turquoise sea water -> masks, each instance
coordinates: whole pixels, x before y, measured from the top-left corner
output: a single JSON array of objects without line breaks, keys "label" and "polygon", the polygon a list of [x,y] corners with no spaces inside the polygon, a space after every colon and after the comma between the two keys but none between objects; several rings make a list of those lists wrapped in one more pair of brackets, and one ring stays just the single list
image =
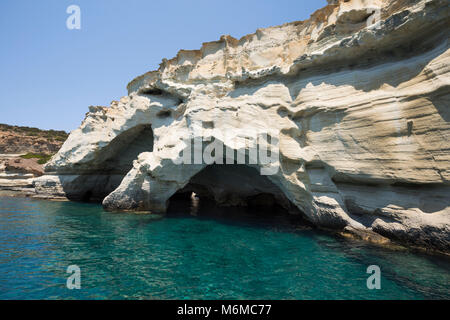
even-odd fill
[{"label": "turquoise sea water", "polygon": [[[42,201],[19,198],[0,198],[0,299],[429,299],[450,298],[450,263],[446,258],[423,255],[406,251],[394,251],[358,242],[341,239],[309,229],[294,227],[289,221],[252,216],[227,215],[197,217],[182,213],[164,217],[160,216],[105,212],[100,205],[65,202]],[[67,269],[68,265],[78,265],[81,270],[81,290],[66,289]],[[368,265],[378,265],[381,269],[381,290],[368,290],[366,284]]]}]

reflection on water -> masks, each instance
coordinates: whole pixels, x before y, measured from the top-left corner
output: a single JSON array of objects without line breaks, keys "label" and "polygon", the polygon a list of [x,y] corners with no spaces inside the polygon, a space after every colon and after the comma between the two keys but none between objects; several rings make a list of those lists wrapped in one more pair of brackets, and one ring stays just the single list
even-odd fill
[{"label": "reflection on water", "polygon": [[[450,262],[442,257],[421,255],[407,251],[393,251],[357,242],[339,239],[292,223],[288,218],[274,220],[266,215],[262,217],[247,217],[244,212],[228,209],[218,215],[192,216],[189,209],[175,209],[175,214],[164,216],[105,212],[99,205],[64,202],[53,202],[14,198],[0,198],[0,299],[191,299],[424,299],[449,298]],[[382,274],[381,290],[368,290],[366,286],[366,268],[374,264],[380,266]],[[75,264],[81,268],[81,290],[66,289],[67,267]]]}]

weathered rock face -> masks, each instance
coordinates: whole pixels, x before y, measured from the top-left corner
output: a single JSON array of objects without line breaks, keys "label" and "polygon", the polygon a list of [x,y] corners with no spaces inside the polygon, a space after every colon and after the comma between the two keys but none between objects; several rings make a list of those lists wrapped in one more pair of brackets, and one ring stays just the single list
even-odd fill
[{"label": "weathered rock face", "polygon": [[[206,43],[197,51],[180,51],[174,59],[163,61],[159,70],[147,73],[133,80],[128,86],[129,95],[108,107],[91,107],[82,125],[75,130],[46,167],[47,175],[36,180],[35,185],[39,192],[66,194],[69,198],[102,200],[105,207],[115,209],[165,211],[172,196],[178,192],[194,192],[214,199],[220,204],[242,204],[267,194],[292,213],[301,213],[314,224],[324,227],[377,233],[389,238],[450,252],[450,126],[449,122],[450,80],[450,53],[448,41],[450,18],[449,0],[425,0],[373,1],[353,0],[349,1],[329,1],[329,5],[313,14],[309,20],[260,30],[239,40],[226,36],[215,42]],[[235,143],[244,129],[263,132],[269,130],[280,133],[268,142],[278,156],[277,163],[240,165],[228,160],[231,153],[214,153],[216,160],[231,164],[213,165],[207,161],[179,165],[185,137],[222,142],[228,150],[242,152],[246,147]],[[258,139],[250,141],[257,146],[262,142]],[[264,168],[271,174],[260,175]],[[204,141],[199,148],[208,149]]]}]

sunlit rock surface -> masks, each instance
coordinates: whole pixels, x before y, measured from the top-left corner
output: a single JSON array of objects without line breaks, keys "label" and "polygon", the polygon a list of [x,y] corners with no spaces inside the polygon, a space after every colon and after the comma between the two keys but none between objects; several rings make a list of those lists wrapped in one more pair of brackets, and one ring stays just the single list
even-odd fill
[{"label": "sunlit rock surface", "polygon": [[[374,233],[403,242],[450,252],[450,144],[449,105],[450,97],[449,0],[354,1],[331,1],[307,20],[259,30],[240,39],[224,36],[218,41],[205,43],[200,50],[181,50],[174,59],[163,61],[159,69],[140,76],[128,84],[129,95],[107,107],[91,107],[81,126],[75,130],[46,167],[47,175],[34,181],[37,192],[64,194],[72,199],[101,201],[108,209],[165,211],[173,194],[191,191],[225,205],[243,204],[262,195],[271,195],[272,199],[293,214],[302,214],[316,226],[343,230]],[[233,150],[241,150],[231,143],[242,128],[254,130],[273,130],[278,132],[279,162],[269,165],[236,165],[178,164],[183,140],[189,136],[217,139]],[[279,168],[274,175],[260,175],[261,169]],[[227,137],[218,136],[218,132],[227,132]]]}]

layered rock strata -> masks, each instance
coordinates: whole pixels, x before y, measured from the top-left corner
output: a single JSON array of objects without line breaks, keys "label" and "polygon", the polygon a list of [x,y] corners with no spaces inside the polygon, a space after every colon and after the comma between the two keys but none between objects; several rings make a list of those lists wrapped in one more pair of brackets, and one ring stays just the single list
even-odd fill
[{"label": "layered rock strata", "polygon": [[20,194],[33,195],[35,194],[33,183],[33,179],[43,175],[44,173],[42,165],[38,164],[35,159],[23,159],[16,155],[6,154],[0,154],[0,191],[6,191],[19,192]]},{"label": "layered rock strata", "polygon": [[[450,252],[450,144],[449,103],[450,99],[449,2],[445,0],[349,1],[333,1],[313,14],[310,19],[259,30],[240,39],[224,36],[218,41],[205,43],[200,50],[182,50],[172,60],[164,60],[158,70],[147,73],[128,83],[128,95],[106,107],[92,107],[80,127],[73,131],[60,150],[46,166],[47,174],[34,182],[37,192],[64,195],[72,199],[101,201],[108,209],[165,211],[174,195],[183,192],[193,192],[214,199],[220,204],[245,204],[261,195],[271,195],[272,199],[293,214],[300,214],[317,226],[349,231],[375,233],[394,240]],[[269,129],[279,134],[269,142],[278,153],[278,162],[268,164],[214,164],[209,163],[179,164],[186,137],[203,141],[218,141],[237,154],[246,148],[233,142],[242,135],[242,129],[262,132]],[[261,175],[261,170],[274,168],[274,174]],[[258,148],[259,139],[251,142]],[[225,152],[224,163],[230,158]],[[207,148],[206,142],[199,147]]]}]

